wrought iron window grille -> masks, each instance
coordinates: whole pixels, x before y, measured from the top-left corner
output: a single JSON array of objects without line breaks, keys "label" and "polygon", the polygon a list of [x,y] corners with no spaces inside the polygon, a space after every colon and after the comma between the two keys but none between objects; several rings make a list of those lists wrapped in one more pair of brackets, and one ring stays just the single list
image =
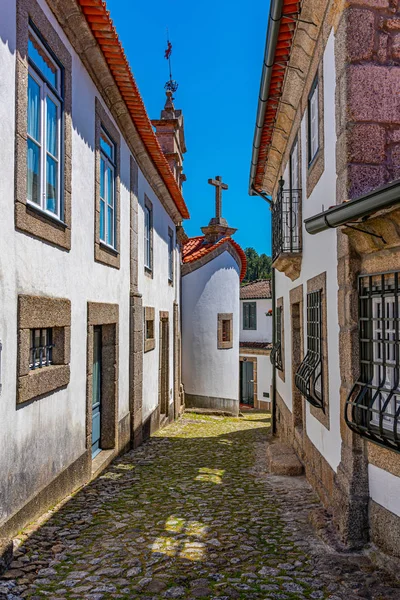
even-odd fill
[{"label": "wrought iron window grille", "polygon": [[283,371],[282,348],[282,307],[276,307],[276,339],[270,354],[270,360],[273,366],[278,370]]},{"label": "wrought iron window grille", "polygon": [[400,452],[400,301],[400,272],[363,276],[359,276],[359,333],[360,355],[360,374],[347,399],[345,406],[345,420],[350,429],[373,442],[384,447]]},{"label": "wrought iron window grille", "polygon": [[284,180],[281,178],[279,189],[276,200],[272,208],[272,258],[274,262],[281,253],[297,253],[301,252],[301,215],[300,211],[301,201],[301,189],[284,189]]},{"label": "wrought iron window grille", "polygon": [[52,328],[44,328],[42,329],[32,329],[31,332],[30,357],[30,369],[32,370],[52,365],[52,350],[54,346],[52,342]]},{"label": "wrought iron window grille", "polygon": [[307,294],[307,352],[295,375],[295,385],[310,404],[324,411],[323,394],[322,344],[322,294],[320,290]]}]

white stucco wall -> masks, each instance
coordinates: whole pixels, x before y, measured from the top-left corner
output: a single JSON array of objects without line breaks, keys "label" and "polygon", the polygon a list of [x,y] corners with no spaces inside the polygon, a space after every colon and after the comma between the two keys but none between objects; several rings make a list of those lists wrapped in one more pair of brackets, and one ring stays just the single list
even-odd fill
[{"label": "white stucco wall", "polygon": [[[15,230],[14,224],[15,69],[16,18],[14,2],[0,0],[0,140],[0,162],[2,169],[0,180],[0,340],[3,344],[0,434],[0,524],[63,470],[80,457],[85,450],[87,315],[87,301],[115,303],[119,305],[119,364],[118,415],[121,420],[129,411],[129,378],[130,188],[130,151],[121,136],[120,237],[120,270],[94,262],[94,184],[95,96],[99,95],[91,79],[44,0],[39,0],[40,5],[72,56],[73,89],[72,111],[72,242],[69,253]],[[42,398],[16,407],[17,321],[17,294],[31,294],[71,299],[71,334],[70,383],[66,388]],[[145,190],[154,205],[154,281],[143,278],[143,213],[139,207],[139,289],[143,294],[144,303],[170,312],[170,336],[172,332],[173,299],[179,297],[177,285],[172,288],[168,285],[167,270],[168,253],[166,244],[168,225],[174,230],[173,224],[141,174],[139,180],[139,202],[142,207]],[[155,407],[158,399],[158,343],[156,351],[145,357],[144,383],[145,413]],[[171,336],[170,376],[172,381],[172,340]]]},{"label": "white stucco wall", "polygon": [[369,488],[370,498],[385,508],[400,517],[400,478],[387,471],[375,466],[376,465],[368,464]]},{"label": "white stucco wall", "polygon": [[[340,386],[339,347],[337,263],[336,230],[329,230],[314,236],[307,234],[303,224],[303,248],[301,276],[293,282],[283,273],[276,271],[276,298],[284,297],[285,361],[285,383],[277,376],[277,390],[288,407],[292,409],[291,331],[290,324],[290,304],[289,291],[303,283],[304,313],[304,351],[306,351],[306,325],[307,321],[306,306],[307,280],[326,271],[327,293],[327,319],[329,374],[329,400],[330,430],[326,429],[319,421],[312,416],[308,403],[306,422],[307,435],[335,471],[340,461],[341,442],[340,431],[340,409],[339,392]],[[307,156],[306,139],[307,115],[305,112],[301,125],[302,185],[302,202],[303,220],[336,203],[335,193],[336,187],[336,166],[334,158],[336,153],[335,108],[335,86],[334,35],[332,31],[323,56],[324,74],[323,82],[324,88],[324,135],[325,169],[319,181],[310,196],[306,198]],[[285,182],[289,181],[288,168],[284,175]]]},{"label": "white stucco wall", "polygon": [[[198,395],[238,400],[239,384],[239,267],[229,252],[225,251],[214,259],[198,269],[182,277],[182,376],[186,394]],[[217,338],[218,313],[233,313],[233,349],[217,349]]]},{"label": "white stucco wall", "polygon": [[[253,300],[249,299],[250,300],[240,300],[240,341],[245,341],[272,342],[272,316],[266,316],[268,310],[272,309],[272,299],[257,299]],[[243,330],[243,304],[246,302],[256,302],[257,326],[257,330]]]}]

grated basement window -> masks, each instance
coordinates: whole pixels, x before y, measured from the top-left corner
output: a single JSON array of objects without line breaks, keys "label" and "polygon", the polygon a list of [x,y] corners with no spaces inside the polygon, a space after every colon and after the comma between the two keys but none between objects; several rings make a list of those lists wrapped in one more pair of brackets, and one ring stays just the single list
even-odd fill
[{"label": "grated basement window", "polygon": [[322,295],[321,290],[307,294],[307,352],[295,375],[295,385],[310,404],[318,408],[324,410],[323,397],[322,355]]},{"label": "grated basement window", "polygon": [[400,307],[400,289],[399,272],[364,276],[359,277],[359,326],[360,348],[360,378],[354,385],[345,404],[345,421],[352,430],[378,444],[400,452],[400,362],[399,358],[400,348],[399,319]]},{"label": "grated basement window", "polygon": [[51,365],[52,363],[52,348],[55,346],[52,342],[52,328],[45,328],[43,329],[31,329],[30,336],[30,369],[33,370]]},{"label": "grated basement window", "polygon": [[276,324],[275,343],[271,351],[270,356],[270,360],[273,366],[279,370],[283,372],[282,349],[282,306],[276,308]]}]

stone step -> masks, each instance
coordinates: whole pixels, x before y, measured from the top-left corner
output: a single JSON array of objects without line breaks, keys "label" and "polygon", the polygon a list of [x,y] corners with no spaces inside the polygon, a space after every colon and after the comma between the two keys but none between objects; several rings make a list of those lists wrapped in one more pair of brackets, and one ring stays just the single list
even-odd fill
[{"label": "stone step", "polygon": [[292,447],[286,444],[278,442],[280,443],[276,443],[270,444],[267,449],[267,459],[270,473],[275,475],[298,476],[303,474],[303,466],[297,456]]}]

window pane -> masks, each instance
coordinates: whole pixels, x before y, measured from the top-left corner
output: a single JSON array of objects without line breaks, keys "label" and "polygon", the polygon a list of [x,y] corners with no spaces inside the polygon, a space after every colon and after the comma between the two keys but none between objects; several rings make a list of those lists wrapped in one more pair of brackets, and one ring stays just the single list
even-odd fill
[{"label": "window pane", "polygon": [[112,207],[114,204],[114,175],[113,171],[109,166],[107,169],[107,184],[108,182],[107,191],[107,198],[108,204]]},{"label": "window pane", "polygon": [[27,142],[27,199],[40,205],[40,149],[32,140],[28,139]]},{"label": "window pane", "polygon": [[108,206],[108,213],[107,234],[107,243],[111,245],[113,245],[114,237],[114,212],[112,207]]},{"label": "window pane", "polygon": [[57,158],[58,156],[58,134],[57,107],[51,99],[48,96],[46,99],[46,115],[47,113],[46,127],[47,131],[46,140],[47,151]]},{"label": "window pane", "polygon": [[28,56],[34,63],[51,84],[57,89],[57,80],[58,70],[55,64],[53,63],[45,50],[37,40],[30,34],[28,44]]},{"label": "window pane", "polygon": [[58,170],[58,163],[54,159],[47,155],[46,166],[46,208],[57,215],[57,202]]},{"label": "window pane", "polygon": [[100,202],[100,239],[105,242],[105,203],[102,199]]},{"label": "window pane", "polygon": [[106,135],[102,132],[100,140],[100,146],[102,151],[112,160],[113,160],[113,145]]},{"label": "window pane", "polygon": [[101,158],[100,161],[100,196],[103,200],[105,197],[105,163],[103,158]]},{"label": "window pane", "polygon": [[27,120],[27,134],[39,142],[40,142],[40,87],[36,81],[29,74],[28,81],[28,97]]}]

